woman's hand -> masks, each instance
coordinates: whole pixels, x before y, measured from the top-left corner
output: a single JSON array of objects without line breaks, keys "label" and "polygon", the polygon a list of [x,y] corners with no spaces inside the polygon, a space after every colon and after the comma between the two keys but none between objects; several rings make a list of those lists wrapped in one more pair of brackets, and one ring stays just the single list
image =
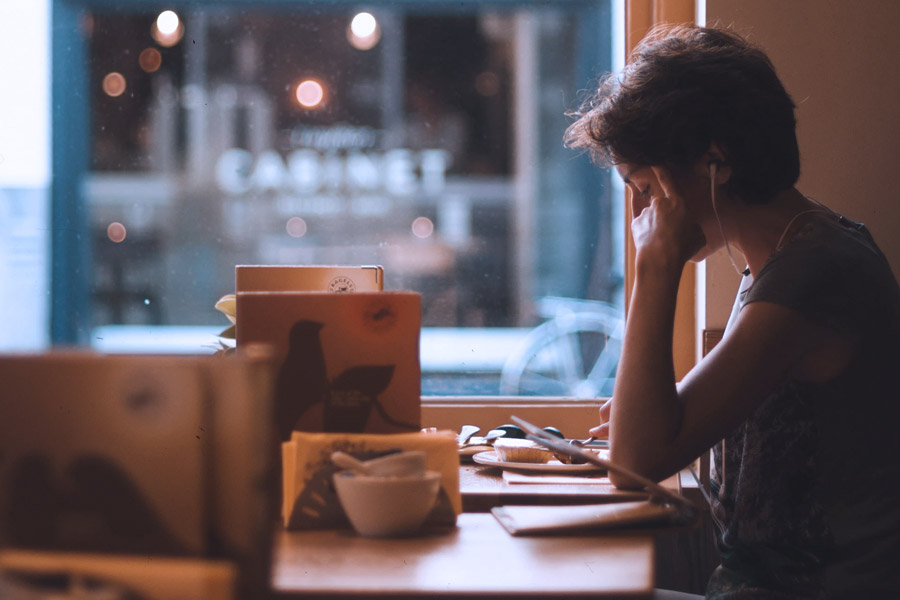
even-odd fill
[{"label": "woman's hand", "polygon": [[701,229],[691,216],[687,208],[684,198],[678,193],[669,171],[663,167],[653,166],[652,170],[659,184],[650,188],[651,197],[649,203],[639,213],[635,209],[635,215],[631,223],[632,233],[639,261],[648,261],[654,264],[671,266],[680,270],[688,260],[698,252],[706,243],[705,237]]},{"label": "woman's hand", "polygon": [[590,435],[594,436],[599,439],[609,439],[609,424],[612,405],[612,399],[610,398],[599,409],[600,424],[594,427],[589,430]]}]

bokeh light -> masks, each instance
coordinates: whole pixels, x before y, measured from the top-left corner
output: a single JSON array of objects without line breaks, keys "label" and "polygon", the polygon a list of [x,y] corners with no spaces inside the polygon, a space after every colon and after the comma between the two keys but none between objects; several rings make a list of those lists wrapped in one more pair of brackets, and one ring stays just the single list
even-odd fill
[{"label": "bokeh light", "polygon": [[103,91],[108,95],[112,97],[116,97],[120,96],[125,92],[127,85],[125,77],[121,73],[115,72],[109,72],[104,78],[102,84]]},{"label": "bokeh light", "polygon": [[147,47],[139,54],[139,65],[145,72],[152,73],[156,71],[161,67],[162,57],[159,51],[151,47]]},{"label": "bokeh light", "polygon": [[291,237],[298,238],[303,237],[307,232],[307,223],[300,217],[294,216],[287,220],[286,227],[287,232]]},{"label": "bokeh light", "polygon": [[156,25],[162,35],[171,35],[176,32],[180,24],[180,20],[176,13],[170,10],[166,10],[159,14],[156,21]]},{"label": "bokeh light", "polygon": [[430,237],[434,231],[434,225],[430,218],[424,217],[417,217],[412,224],[412,233],[417,237],[423,239]]},{"label": "bokeh light", "polygon": [[303,106],[307,108],[313,108],[318,106],[324,100],[324,87],[317,81],[311,79],[301,82],[296,89],[296,97],[298,102]]},{"label": "bokeh light", "polygon": [[184,26],[177,14],[169,9],[160,13],[151,27],[151,35],[156,42],[164,47],[171,47],[178,43],[182,38],[184,34]]},{"label": "bokeh light", "polygon": [[361,12],[354,16],[351,22],[351,30],[353,34],[359,37],[367,37],[373,34],[377,28],[377,22],[373,16],[367,12]]},{"label": "bokeh light", "polygon": [[374,47],[380,39],[381,35],[380,27],[377,21],[373,15],[367,12],[360,12],[354,16],[347,30],[347,36],[348,40],[352,46],[360,50],[368,50]]},{"label": "bokeh light", "polygon": [[126,229],[122,223],[118,222],[113,222],[108,226],[107,231],[107,235],[109,239],[113,242],[118,243],[122,242],[126,237]]}]

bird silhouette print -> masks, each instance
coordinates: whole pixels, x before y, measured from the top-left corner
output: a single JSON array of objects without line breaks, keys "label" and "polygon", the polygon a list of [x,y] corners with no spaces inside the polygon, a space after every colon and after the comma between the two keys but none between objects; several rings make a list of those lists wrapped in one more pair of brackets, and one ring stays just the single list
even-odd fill
[{"label": "bird silhouette print", "polygon": [[94,455],[78,456],[59,472],[45,455],[33,453],[22,456],[12,465],[9,480],[9,501],[2,516],[9,543],[18,547],[73,551],[183,555],[188,553],[187,548],[166,527],[124,469],[112,460]]},{"label": "bird silhouette print", "polygon": [[350,367],[329,382],[320,334],[323,324],[315,321],[301,320],[293,324],[288,335],[288,352],[278,372],[276,383],[276,415],[278,430],[283,441],[289,440],[298,420],[312,408],[321,405],[323,413],[323,432],[359,433],[365,431],[373,406],[383,420],[395,426],[413,431],[418,430],[418,426],[396,420],[388,413],[377,397],[390,386],[394,371],[394,365],[366,365]]}]

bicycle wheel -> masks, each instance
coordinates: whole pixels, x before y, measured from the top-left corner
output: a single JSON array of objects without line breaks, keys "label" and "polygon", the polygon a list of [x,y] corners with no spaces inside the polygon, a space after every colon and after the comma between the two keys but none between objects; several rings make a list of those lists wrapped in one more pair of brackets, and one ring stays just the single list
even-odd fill
[{"label": "bicycle wheel", "polygon": [[621,349],[622,321],[607,314],[580,312],[559,315],[537,327],[527,336],[523,343],[507,360],[501,373],[500,390],[501,395],[565,396],[579,398],[590,398],[610,395]]}]

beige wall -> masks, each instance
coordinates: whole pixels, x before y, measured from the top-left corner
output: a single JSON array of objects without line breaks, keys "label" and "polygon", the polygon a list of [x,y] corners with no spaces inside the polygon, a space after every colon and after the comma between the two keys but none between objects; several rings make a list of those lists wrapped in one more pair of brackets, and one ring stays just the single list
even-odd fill
[{"label": "beige wall", "polygon": [[[786,87],[798,105],[798,131],[803,169],[798,189],[852,218],[867,224],[892,265],[895,274],[900,274],[900,184],[894,180],[900,176],[900,30],[900,2],[889,0],[706,0],[707,23],[731,25],[766,49]],[[727,258],[716,257],[706,268],[706,307],[701,315],[709,329],[724,327],[738,281]]]}]

